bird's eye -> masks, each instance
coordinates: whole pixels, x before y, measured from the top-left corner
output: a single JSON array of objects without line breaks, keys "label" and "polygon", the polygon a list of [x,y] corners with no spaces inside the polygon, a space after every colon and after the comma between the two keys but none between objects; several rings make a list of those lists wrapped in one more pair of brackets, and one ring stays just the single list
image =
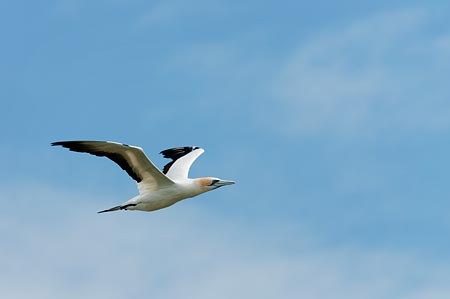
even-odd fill
[{"label": "bird's eye", "polygon": [[212,186],[218,182],[220,181],[216,179],[212,180],[212,181],[210,185],[211,186]]}]

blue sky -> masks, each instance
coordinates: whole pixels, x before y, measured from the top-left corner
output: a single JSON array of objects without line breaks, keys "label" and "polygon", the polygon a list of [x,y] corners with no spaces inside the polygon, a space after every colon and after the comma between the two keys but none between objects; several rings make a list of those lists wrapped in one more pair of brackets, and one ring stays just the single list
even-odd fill
[{"label": "blue sky", "polygon": [[[446,180],[450,163],[450,93],[447,82],[450,74],[450,39],[448,2],[392,1],[313,1],[184,1],[64,1],[0,1],[0,48],[1,166],[1,200],[0,293],[4,298],[115,298],[151,296],[155,298],[324,298],[449,298],[450,252],[449,232],[450,188]],[[49,147],[50,142],[74,139],[112,140],[141,146],[159,167],[165,162],[157,153],[168,147],[197,144],[207,150],[191,168],[191,176],[214,176],[238,181],[236,185],[221,189],[153,213],[125,212],[99,215],[95,212],[121,203],[136,194],[135,185],[119,167],[107,160]]]}]

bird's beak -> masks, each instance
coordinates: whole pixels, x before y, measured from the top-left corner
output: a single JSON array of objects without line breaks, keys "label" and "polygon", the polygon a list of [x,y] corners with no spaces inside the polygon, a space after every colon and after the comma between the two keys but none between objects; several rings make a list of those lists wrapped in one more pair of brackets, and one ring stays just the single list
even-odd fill
[{"label": "bird's beak", "polygon": [[220,180],[214,184],[215,186],[220,187],[222,186],[235,184],[235,182],[233,181],[224,180]]}]

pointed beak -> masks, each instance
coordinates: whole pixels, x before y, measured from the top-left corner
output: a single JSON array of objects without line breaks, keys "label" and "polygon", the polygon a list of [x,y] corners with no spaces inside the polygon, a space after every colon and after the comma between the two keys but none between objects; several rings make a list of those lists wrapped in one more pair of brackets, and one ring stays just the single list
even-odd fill
[{"label": "pointed beak", "polygon": [[220,180],[214,184],[214,186],[221,187],[227,185],[231,185],[236,183],[233,181],[224,180]]}]

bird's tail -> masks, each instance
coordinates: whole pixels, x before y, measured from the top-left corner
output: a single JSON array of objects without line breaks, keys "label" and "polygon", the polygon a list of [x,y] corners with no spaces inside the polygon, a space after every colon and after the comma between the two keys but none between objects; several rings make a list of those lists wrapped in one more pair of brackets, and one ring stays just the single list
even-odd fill
[{"label": "bird's tail", "polygon": [[97,213],[102,213],[116,211],[121,210],[125,210],[129,207],[132,206],[136,206],[136,204],[129,204],[125,205],[121,205],[113,207],[112,208],[100,211]]},{"label": "bird's tail", "polygon": [[123,209],[122,208],[122,206],[120,205],[118,206],[112,207],[112,208],[100,211],[97,213],[102,213],[115,211]]}]

